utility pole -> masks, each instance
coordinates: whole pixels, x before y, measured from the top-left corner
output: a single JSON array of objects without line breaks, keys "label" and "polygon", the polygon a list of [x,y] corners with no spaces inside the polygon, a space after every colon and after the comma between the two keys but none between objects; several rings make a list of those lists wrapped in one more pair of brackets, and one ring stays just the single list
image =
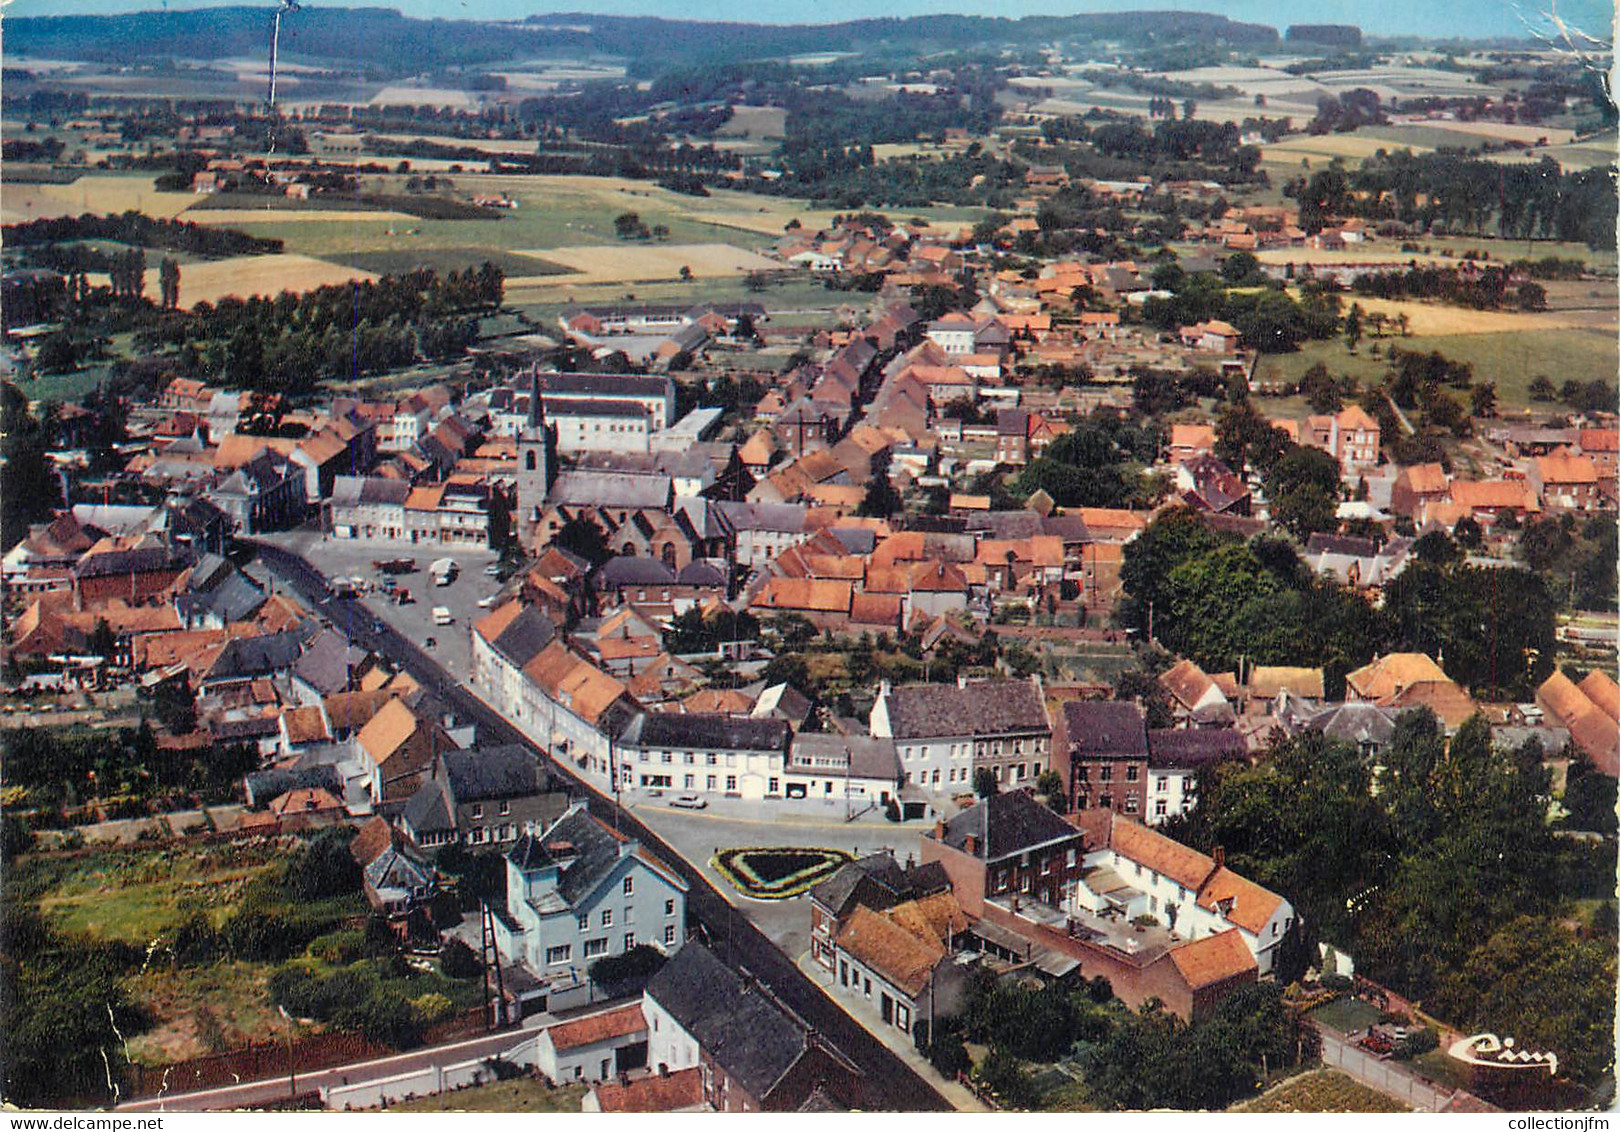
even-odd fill
[{"label": "utility pole", "polygon": [[295,1067],[292,1037],[292,1019],[283,1005],[278,1005],[278,1011],[286,1023],[286,1036],[287,1064],[289,1076],[289,1097],[297,1097]]}]

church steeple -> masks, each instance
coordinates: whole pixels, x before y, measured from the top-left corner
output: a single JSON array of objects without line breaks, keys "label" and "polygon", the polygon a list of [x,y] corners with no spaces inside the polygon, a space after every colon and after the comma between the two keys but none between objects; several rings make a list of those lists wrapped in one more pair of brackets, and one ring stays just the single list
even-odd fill
[{"label": "church steeple", "polygon": [[538,521],[549,491],[553,442],[553,436],[546,424],[538,370],[531,373],[528,415],[517,436],[516,514],[519,537],[526,542],[529,533]]}]

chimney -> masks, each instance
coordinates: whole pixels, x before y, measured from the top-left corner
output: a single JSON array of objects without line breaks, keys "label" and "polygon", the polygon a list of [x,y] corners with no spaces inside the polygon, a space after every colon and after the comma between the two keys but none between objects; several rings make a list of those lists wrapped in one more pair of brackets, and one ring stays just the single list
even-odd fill
[{"label": "chimney", "polygon": [[1223,846],[1218,845],[1213,848],[1212,857],[1216,868],[1224,867],[1225,859],[1225,854]]},{"label": "chimney", "polygon": [[943,843],[945,832],[945,821],[941,818],[937,818],[934,829],[934,839],[939,842]]}]

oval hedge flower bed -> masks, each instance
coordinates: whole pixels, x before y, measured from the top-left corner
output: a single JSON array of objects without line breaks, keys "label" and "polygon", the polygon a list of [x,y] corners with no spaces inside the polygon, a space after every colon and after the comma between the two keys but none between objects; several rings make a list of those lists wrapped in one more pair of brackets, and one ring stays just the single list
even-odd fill
[{"label": "oval hedge flower bed", "polygon": [[847,852],[835,849],[790,847],[726,849],[717,854],[710,864],[744,895],[765,900],[787,899],[801,894],[835,872],[853,857]]}]

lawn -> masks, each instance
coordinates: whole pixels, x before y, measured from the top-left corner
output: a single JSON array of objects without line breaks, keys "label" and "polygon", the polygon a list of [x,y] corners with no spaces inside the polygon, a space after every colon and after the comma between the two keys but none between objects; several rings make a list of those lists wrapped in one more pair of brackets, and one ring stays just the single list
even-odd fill
[{"label": "lawn", "polygon": [[569,273],[570,269],[535,257],[497,249],[443,248],[417,248],[408,245],[386,250],[346,252],[333,250],[322,257],[327,261],[380,275],[398,275],[425,267],[442,274],[479,267],[486,262],[494,263],[508,278]]},{"label": "lawn", "polygon": [[1233,1106],[1230,1111],[1248,1113],[1345,1113],[1410,1112],[1409,1107],[1394,1099],[1365,1086],[1339,1071],[1322,1069],[1291,1078],[1263,1095]]},{"label": "lawn", "polygon": [[1363,1030],[1378,1022],[1382,1014],[1376,1008],[1356,998],[1343,996],[1311,1012],[1311,1018],[1344,1034]]},{"label": "lawn", "polygon": [[556,1088],[537,1078],[524,1078],[493,1083],[392,1105],[388,1112],[477,1112],[578,1113],[586,1090],[583,1086],[573,1085]]}]

